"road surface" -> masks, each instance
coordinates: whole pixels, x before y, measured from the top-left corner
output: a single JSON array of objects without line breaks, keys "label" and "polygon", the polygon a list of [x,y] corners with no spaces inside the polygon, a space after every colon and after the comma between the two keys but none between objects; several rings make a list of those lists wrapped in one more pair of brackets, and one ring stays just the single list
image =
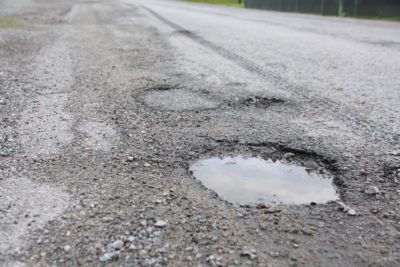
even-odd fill
[{"label": "road surface", "polygon": [[[171,1],[145,0],[68,0],[0,0],[0,265],[5,266],[373,266],[400,266],[400,260],[400,54],[400,24],[396,23],[250,10]],[[271,158],[286,158],[289,152],[294,163],[331,173],[341,199],[324,204],[255,206],[232,205],[202,185],[189,171],[190,165],[199,159],[227,155],[253,155]]]}]

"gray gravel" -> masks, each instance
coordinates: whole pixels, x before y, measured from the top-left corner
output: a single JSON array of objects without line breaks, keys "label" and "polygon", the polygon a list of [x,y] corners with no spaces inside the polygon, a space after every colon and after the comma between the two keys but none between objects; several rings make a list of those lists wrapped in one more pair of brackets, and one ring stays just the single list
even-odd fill
[{"label": "gray gravel", "polygon": [[[0,28],[0,266],[327,266],[400,266],[400,187],[400,142],[400,94],[400,28],[399,23],[323,17],[220,7],[172,1],[128,0],[114,1],[9,0],[0,2],[0,17],[12,17],[19,23],[17,28]],[[333,174],[341,200],[324,204],[239,206],[225,202],[192,177],[188,166],[200,159],[222,155],[231,156],[244,154],[276,159],[284,158],[309,168]]]}]

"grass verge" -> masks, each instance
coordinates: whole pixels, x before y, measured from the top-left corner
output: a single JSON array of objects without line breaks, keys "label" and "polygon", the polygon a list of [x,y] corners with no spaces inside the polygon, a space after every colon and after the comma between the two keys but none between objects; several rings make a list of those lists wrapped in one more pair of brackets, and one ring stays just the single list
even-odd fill
[{"label": "grass verge", "polygon": [[19,29],[23,28],[24,25],[19,22],[15,19],[6,17],[0,17],[0,29]]},{"label": "grass verge", "polygon": [[356,17],[362,19],[377,20],[392,22],[400,22],[400,17],[393,17],[389,18],[381,17]]},{"label": "grass verge", "polygon": [[189,2],[203,3],[212,4],[221,5],[237,7],[244,7],[244,0],[242,0],[242,3],[240,4],[239,5],[238,0],[184,0],[182,1]]}]

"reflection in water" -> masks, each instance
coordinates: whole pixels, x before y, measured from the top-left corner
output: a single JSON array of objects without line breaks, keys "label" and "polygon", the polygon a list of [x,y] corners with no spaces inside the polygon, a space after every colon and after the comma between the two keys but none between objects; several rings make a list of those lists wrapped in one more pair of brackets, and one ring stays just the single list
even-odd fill
[{"label": "reflection in water", "polygon": [[204,186],[216,192],[222,198],[232,203],[245,204],[253,204],[262,202],[267,203],[304,204],[313,202],[318,203],[324,203],[328,201],[338,199],[338,195],[332,182],[332,178],[326,178],[313,173],[306,172],[305,167],[282,163],[281,161],[265,160],[257,157],[246,157],[238,156],[236,157],[213,158],[199,161],[192,165],[190,169],[195,177],[202,182]]}]

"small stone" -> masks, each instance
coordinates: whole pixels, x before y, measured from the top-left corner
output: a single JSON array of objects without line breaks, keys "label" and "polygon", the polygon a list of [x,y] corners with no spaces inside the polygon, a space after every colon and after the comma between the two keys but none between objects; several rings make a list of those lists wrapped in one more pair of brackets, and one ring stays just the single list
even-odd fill
[{"label": "small stone", "polygon": [[114,260],[118,259],[119,255],[119,253],[117,252],[110,252],[103,254],[100,258],[99,257],[100,261],[105,262],[105,261]]},{"label": "small stone", "polygon": [[144,167],[150,167],[151,165],[150,164],[146,162],[145,164],[144,162]]},{"label": "small stone", "polygon": [[64,250],[67,254],[71,249],[71,247],[69,245],[65,245],[64,248]]},{"label": "small stone", "polygon": [[251,251],[244,251],[239,255],[243,257],[248,257],[249,259],[253,261],[254,260],[258,257],[254,254],[256,253],[252,253]]},{"label": "small stone", "polygon": [[347,206],[347,205],[340,201],[337,201],[337,204],[339,204],[341,210],[344,210],[342,211],[347,212],[349,210],[351,209]]},{"label": "small stone", "polygon": [[308,170],[317,170],[319,169],[319,165],[313,161],[309,161],[305,163],[305,168]]},{"label": "small stone", "polygon": [[133,236],[129,236],[128,239],[129,242],[133,242],[135,239],[135,237]]},{"label": "small stone", "polygon": [[121,249],[123,247],[124,243],[122,240],[118,240],[114,242],[110,245],[111,248],[116,249]]},{"label": "small stone", "polygon": [[128,162],[133,162],[134,161],[134,157],[132,156],[128,156],[127,159]]},{"label": "small stone", "polygon": [[256,205],[256,209],[263,209],[267,208],[265,204],[263,203],[259,203]]},{"label": "small stone", "polygon": [[347,214],[351,216],[355,216],[356,215],[356,211],[353,209],[349,209],[347,212]]},{"label": "small stone", "polygon": [[153,234],[154,237],[160,237],[161,235],[161,231],[155,231]]},{"label": "small stone", "polygon": [[287,153],[286,152],[283,156],[283,158],[287,159],[291,158],[295,156],[295,154],[291,152]]},{"label": "small stone", "polygon": [[399,150],[395,150],[388,153],[391,155],[396,156],[400,156],[400,149]]},{"label": "small stone", "polygon": [[364,192],[366,193],[364,194],[371,195],[375,195],[380,193],[380,192],[378,188],[379,187],[373,186],[369,186]]},{"label": "small stone", "polygon": [[206,258],[206,262],[208,262],[210,266],[216,267],[217,265],[215,261],[215,256],[211,255],[210,256]]},{"label": "small stone", "polygon": [[266,212],[264,213],[277,213],[282,211],[282,209],[280,207],[276,206],[272,206],[270,207],[264,211]]},{"label": "small stone", "polygon": [[155,224],[155,227],[159,228],[163,228],[167,226],[167,223],[166,222],[162,220],[158,220]]},{"label": "small stone", "polygon": [[268,229],[269,225],[269,222],[265,220],[263,222],[262,220],[259,224],[261,229],[264,230]]}]

